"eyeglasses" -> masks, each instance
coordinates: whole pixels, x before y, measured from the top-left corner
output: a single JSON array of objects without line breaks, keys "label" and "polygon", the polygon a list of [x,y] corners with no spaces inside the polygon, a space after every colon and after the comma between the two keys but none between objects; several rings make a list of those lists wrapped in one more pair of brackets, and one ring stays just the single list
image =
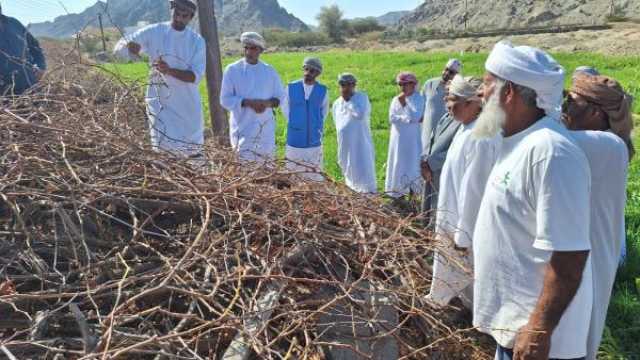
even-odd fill
[{"label": "eyeglasses", "polygon": [[599,109],[600,109],[600,105],[590,101],[587,99],[583,97],[581,97],[580,101],[577,100],[575,96],[572,92],[567,92],[565,95],[565,100],[567,104],[567,105],[572,104],[578,104],[579,106],[580,102],[585,102],[587,106],[593,106]]},{"label": "eyeglasses", "polygon": [[253,51],[261,49],[260,47],[252,45],[248,46],[245,46],[244,48],[245,50],[249,50]]}]

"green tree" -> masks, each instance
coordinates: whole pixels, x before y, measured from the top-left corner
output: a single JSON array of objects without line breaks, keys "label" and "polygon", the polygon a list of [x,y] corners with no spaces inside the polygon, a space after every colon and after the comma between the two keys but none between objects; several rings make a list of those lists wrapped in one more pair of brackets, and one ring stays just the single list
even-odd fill
[{"label": "green tree", "polygon": [[382,31],[386,29],[386,27],[379,24],[377,20],[371,16],[367,18],[363,18],[351,20],[349,22],[349,31],[351,35],[358,35],[371,32],[378,31]]},{"label": "green tree", "polygon": [[320,11],[316,18],[319,22],[320,28],[329,38],[335,42],[342,42],[345,31],[345,22],[343,19],[343,11],[336,5],[332,5],[330,6],[325,6],[321,7]]}]

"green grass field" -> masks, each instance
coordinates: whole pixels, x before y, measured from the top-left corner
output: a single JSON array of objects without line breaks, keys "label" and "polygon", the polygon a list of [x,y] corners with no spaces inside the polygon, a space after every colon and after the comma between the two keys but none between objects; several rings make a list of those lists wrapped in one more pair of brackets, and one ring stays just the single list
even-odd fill
[{"label": "green grass field", "polygon": [[[367,52],[328,52],[317,54],[324,62],[325,72],[319,80],[329,86],[332,101],[338,96],[337,75],[346,71],[353,72],[359,79],[359,89],[368,93],[373,107],[371,123],[376,151],[377,184],[382,185],[384,181],[389,129],[387,116],[389,103],[398,90],[394,83],[395,75],[401,71],[414,71],[422,81],[438,76],[449,57],[457,57],[464,62],[464,75],[482,76],[486,54],[434,54]],[[627,233],[629,253],[626,265],[619,273],[614,296],[608,316],[608,326],[602,347],[603,359],[640,359],[640,169],[640,159],[636,157],[631,168],[629,182],[629,197],[627,209]],[[570,72],[580,65],[593,65],[602,72],[619,80],[635,98],[640,99],[640,57],[606,57],[601,55],[585,53],[570,54],[555,54],[556,59]],[[285,83],[301,78],[301,64],[305,54],[299,53],[267,54],[262,59],[276,68]],[[333,122],[330,117],[326,124],[324,141],[325,171],[337,180],[342,179],[336,159],[336,134]],[[145,82],[148,70],[147,64],[129,64],[115,66],[110,70],[129,79]],[[283,153],[286,129],[282,116],[278,114],[277,138],[279,153]],[[205,87],[202,83],[203,101],[208,112]],[[634,104],[634,113],[640,114],[640,100]],[[225,65],[235,60],[224,59]],[[638,132],[635,139],[640,142]],[[570,77],[565,85],[569,86]]]}]

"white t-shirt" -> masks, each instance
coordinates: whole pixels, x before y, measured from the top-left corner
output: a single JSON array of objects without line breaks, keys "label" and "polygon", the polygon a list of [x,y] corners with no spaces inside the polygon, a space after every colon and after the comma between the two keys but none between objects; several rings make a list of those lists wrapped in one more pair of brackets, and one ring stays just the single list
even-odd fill
[{"label": "white t-shirt", "polygon": [[[591,173],[585,155],[570,137],[568,130],[559,121],[546,117],[518,134],[503,139],[499,157],[490,175],[478,216],[473,238],[475,272],[474,295],[474,323],[480,330],[493,336],[497,343],[506,348],[513,348],[517,331],[527,324],[542,291],[545,268],[554,252],[590,250],[589,230]],[[591,262],[587,261],[580,287],[552,335],[550,358],[577,358],[585,356],[588,331],[593,298]]]},{"label": "white t-shirt", "polygon": [[591,218],[590,235],[592,249],[591,254],[593,272],[594,302],[589,334],[587,359],[595,359],[605,325],[608,307],[619,261],[619,257],[625,238],[625,219],[626,189],[629,160],[627,145],[617,136],[611,133],[600,131],[571,131],[571,135],[586,155],[590,165],[592,182],[591,201]]}]

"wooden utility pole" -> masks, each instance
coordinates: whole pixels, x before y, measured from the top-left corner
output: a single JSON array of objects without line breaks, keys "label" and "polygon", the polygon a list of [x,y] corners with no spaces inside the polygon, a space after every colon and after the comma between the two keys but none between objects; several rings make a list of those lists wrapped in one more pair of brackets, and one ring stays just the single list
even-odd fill
[{"label": "wooden utility pole", "polygon": [[215,14],[215,0],[198,0],[198,8],[200,28],[201,34],[205,40],[207,47],[207,61],[206,72],[210,114],[211,118],[211,125],[214,136],[218,138],[218,141],[225,143],[228,141],[228,134],[226,114],[220,103],[220,92],[222,81],[222,65],[216,17]]},{"label": "wooden utility pole", "polygon": [[464,5],[465,8],[464,13],[464,26],[465,32],[467,29],[468,11],[468,7],[467,0],[465,0]]},{"label": "wooden utility pole", "polygon": [[104,33],[102,17],[102,14],[99,14],[98,17],[101,34],[102,43],[103,47],[103,50],[106,54],[107,49],[106,48],[106,43]]},{"label": "wooden utility pole", "polygon": [[615,0],[611,0],[610,9],[610,17],[614,17],[616,15]]}]

